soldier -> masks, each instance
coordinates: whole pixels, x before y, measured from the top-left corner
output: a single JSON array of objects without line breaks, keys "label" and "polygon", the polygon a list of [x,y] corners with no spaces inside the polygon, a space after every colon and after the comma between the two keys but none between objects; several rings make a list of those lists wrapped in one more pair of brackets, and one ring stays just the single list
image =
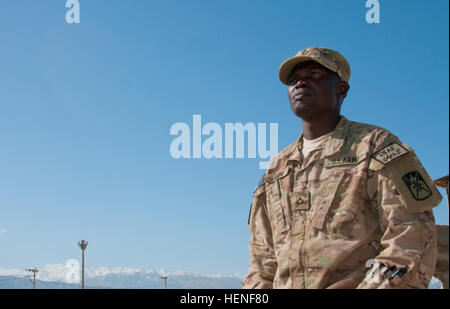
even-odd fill
[{"label": "soldier", "polygon": [[272,160],[268,169],[255,190],[249,218],[249,227],[252,234],[249,244],[250,262],[249,272],[243,283],[243,288],[428,288],[436,264],[436,229],[432,209],[443,199],[412,149],[387,130],[380,127],[351,121],[340,115],[340,108],[349,88],[350,67],[346,59],[338,52],[325,48],[312,47],[303,50],[283,63],[278,71],[281,82],[289,86],[288,93],[291,108],[295,115],[302,119],[302,133],[296,141],[283,150]]}]

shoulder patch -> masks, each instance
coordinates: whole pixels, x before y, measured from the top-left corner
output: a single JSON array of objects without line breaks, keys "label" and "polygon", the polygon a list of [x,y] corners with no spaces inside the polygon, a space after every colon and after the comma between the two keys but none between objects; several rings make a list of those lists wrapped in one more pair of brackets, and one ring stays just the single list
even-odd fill
[{"label": "shoulder patch", "polygon": [[394,160],[385,166],[378,162],[377,163],[382,167],[377,170],[380,173],[391,180],[400,194],[400,198],[408,209],[412,212],[420,212],[429,210],[438,205],[442,199],[442,197],[430,177],[413,151],[408,151],[407,155],[401,155],[402,158],[398,160]]},{"label": "shoulder patch", "polygon": [[399,144],[395,142],[393,142],[380,150],[372,154],[372,158],[384,165],[388,164],[397,159],[408,153],[410,151]]},{"label": "shoulder patch", "polygon": [[415,200],[419,201],[424,200],[431,196],[432,192],[430,188],[422,176],[418,171],[411,171],[402,176],[402,180],[404,181]]}]

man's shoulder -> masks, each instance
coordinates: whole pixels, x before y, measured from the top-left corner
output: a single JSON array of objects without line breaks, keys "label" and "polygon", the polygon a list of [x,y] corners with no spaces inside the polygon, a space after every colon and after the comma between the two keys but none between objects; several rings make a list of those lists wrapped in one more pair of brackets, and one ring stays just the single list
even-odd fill
[{"label": "man's shoulder", "polygon": [[[422,212],[431,209],[439,204],[442,199],[431,178],[425,169],[412,148],[405,144],[395,135],[388,130],[382,127],[356,122],[352,122],[349,127],[348,135],[349,139],[347,149],[353,148],[358,149],[360,154],[369,156],[362,156],[369,159],[368,169],[379,173],[385,178],[390,180],[391,189],[395,188],[399,193],[399,197],[404,205],[412,212]],[[356,145],[353,139],[361,142]]]},{"label": "man's shoulder", "polygon": [[379,135],[383,134],[386,135],[390,134],[393,135],[389,130],[383,127],[377,125],[365,123],[354,121],[349,121],[349,128],[348,135],[352,136],[359,137],[374,135]]},{"label": "man's shoulder", "polygon": [[299,141],[297,138],[294,142],[289,145],[279,152],[277,156],[280,158],[286,158],[290,156],[295,150],[298,146]]},{"label": "man's shoulder", "polygon": [[370,152],[373,152],[388,144],[396,142],[400,143],[400,139],[393,133],[389,130],[383,127],[376,125],[353,121],[349,121],[349,126],[347,134],[347,139],[349,143],[354,144],[364,144],[368,147],[364,147]]},{"label": "man's shoulder", "polygon": [[272,157],[270,161],[268,170],[266,172],[266,177],[269,177],[275,175],[281,171],[285,165],[286,161],[298,148],[298,139],[292,143],[279,152],[276,156]]},{"label": "man's shoulder", "polygon": [[267,179],[272,180],[284,169],[284,165],[287,159],[292,153],[295,149],[298,144],[298,139],[282,150],[276,155],[271,158],[268,169],[266,171],[263,175],[258,183],[256,188],[254,192],[254,196],[260,195],[265,192],[265,180]]}]

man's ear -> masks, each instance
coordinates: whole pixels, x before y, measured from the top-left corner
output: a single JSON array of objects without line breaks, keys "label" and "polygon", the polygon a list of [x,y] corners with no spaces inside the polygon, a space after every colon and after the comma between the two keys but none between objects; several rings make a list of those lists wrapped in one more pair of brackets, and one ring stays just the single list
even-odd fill
[{"label": "man's ear", "polygon": [[348,83],[341,81],[338,84],[338,92],[337,90],[338,95],[343,97],[344,98],[345,98],[350,87]]}]

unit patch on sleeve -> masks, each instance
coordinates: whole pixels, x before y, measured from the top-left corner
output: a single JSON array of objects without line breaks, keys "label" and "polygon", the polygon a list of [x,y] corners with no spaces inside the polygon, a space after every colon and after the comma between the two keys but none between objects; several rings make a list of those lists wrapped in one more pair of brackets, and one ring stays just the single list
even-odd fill
[{"label": "unit patch on sleeve", "polygon": [[415,199],[416,200],[424,200],[431,196],[432,195],[432,191],[431,190],[419,172],[415,171],[412,171],[402,176],[402,178],[405,183],[409,189],[409,190]]},{"label": "unit patch on sleeve", "polygon": [[398,143],[395,142],[390,144],[382,149],[374,153],[372,156],[375,160],[385,165],[391,162],[408,153],[409,151],[405,148],[398,144]]}]

